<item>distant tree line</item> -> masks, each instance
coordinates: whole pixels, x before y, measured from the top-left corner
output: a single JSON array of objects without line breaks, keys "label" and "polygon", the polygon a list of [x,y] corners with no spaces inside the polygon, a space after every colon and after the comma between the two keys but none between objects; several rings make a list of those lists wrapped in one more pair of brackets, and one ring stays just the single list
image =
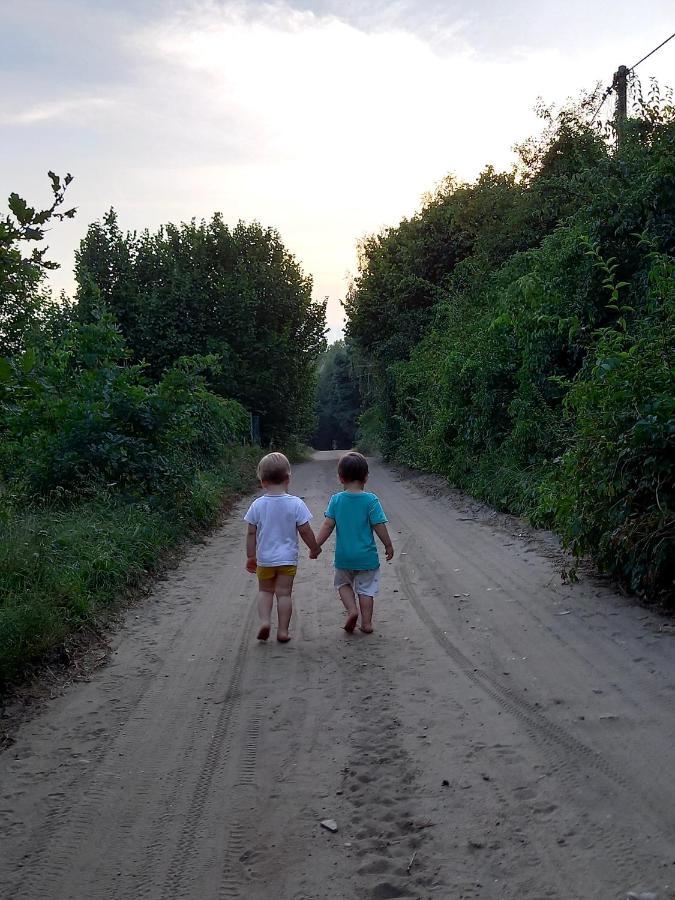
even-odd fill
[{"label": "distant tree line", "polygon": [[354,360],[343,340],[337,341],[320,357],[317,368],[317,380],[315,409],[316,425],[312,439],[312,445],[317,449],[323,450],[330,449],[334,446],[340,449],[349,449],[355,444],[357,429],[357,422],[360,411],[360,392],[354,370]]}]

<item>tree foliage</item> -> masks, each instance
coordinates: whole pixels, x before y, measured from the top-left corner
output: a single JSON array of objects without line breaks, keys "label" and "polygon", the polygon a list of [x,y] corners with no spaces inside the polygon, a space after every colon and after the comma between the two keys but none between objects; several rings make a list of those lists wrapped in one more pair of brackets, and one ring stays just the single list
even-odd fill
[{"label": "tree foliage", "polygon": [[544,109],[545,132],[521,146],[519,166],[511,173],[484,172],[472,185],[448,179],[429,195],[417,215],[362,242],[359,271],[347,300],[348,338],[364,358],[369,380],[361,386],[366,410],[360,423],[388,457],[447,475],[451,481],[503,508],[525,514],[558,530],[576,553],[592,554],[601,566],[646,596],[673,596],[672,574],[666,560],[674,555],[673,476],[673,254],[675,250],[675,117],[671,102],[654,88],[626,128],[619,151],[588,119],[593,97],[555,113]]},{"label": "tree foliage", "polygon": [[8,201],[9,211],[0,221],[0,356],[8,356],[24,349],[27,342],[36,341],[44,331],[57,327],[67,318],[68,304],[62,300],[61,304],[54,303],[43,285],[45,272],[58,266],[45,258],[49,248],[34,246],[29,255],[21,251],[21,246],[37,244],[44,239],[46,226],[53,220],[60,221],[74,216],[76,209],[60,211],[65,198],[65,191],[73,179],[69,173],[63,180],[53,172],[49,172],[53,200],[51,206],[39,211],[31,207],[16,193],[11,194]]},{"label": "tree foliage", "polygon": [[341,449],[351,448],[355,443],[357,428],[357,421],[360,410],[360,397],[358,385],[355,375],[353,358],[344,341],[337,341],[329,347],[319,360],[317,371],[317,382],[315,406],[316,425],[312,439],[312,445],[319,450],[331,449],[334,445]]},{"label": "tree foliage", "polygon": [[[75,211],[58,212],[72,176],[63,179],[49,172],[54,196],[53,206],[38,213],[14,193],[9,198],[10,214],[3,220],[0,235],[0,282],[3,292],[2,342],[5,355],[0,357],[0,480],[4,483],[3,504],[57,497],[75,498],[113,488],[122,493],[137,495],[177,494],[191,487],[200,470],[214,465],[232,442],[241,442],[248,432],[248,415],[240,403],[208,391],[207,374],[212,380],[220,377],[220,359],[215,355],[181,355],[155,375],[147,363],[133,360],[122,331],[93,280],[87,283],[88,315],[73,317],[70,309],[60,310],[43,288],[44,270],[54,267],[40,247],[28,253],[21,248],[44,238],[44,227],[50,220],[71,217]],[[113,247],[107,268],[109,274],[120,267]]]},{"label": "tree foliage", "polygon": [[239,403],[213,395],[206,388],[203,373],[218,362],[210,357],[182,357],[156,383],[146,377],[142,366],[127,364],[129,355],[119,329],[108,312],[90,324],[73,323],[61,339],[45,353],[28,352],[5,362],[0,374],[0,396],[2,447],[0,454],[0,471],[17,492],[31,496],[88,496],[103,488],[134,494],[159,494],[189,489],[199,470],[214,465],[230,443],[241,443],[248,432],[248,416]]},{"label": "tree foliage", "polygon": [[325,303],[311,300],[311,283],[274,230],[243,222],[230,229],[217,214],[208,222],[164,226],[155,233],[123,234],[118,225],[116,214],[111,210],[102,221],[91,225],[77,255],[76,274],[78,283],[77,314],[82,322],[90,321],[102,304],[114,314],[135,363],[146,362],[150,376],[157,378],[181,357],[196,354],[216,356],[219,370],[209,376],[209,386],[221,395],[236,399],[252,412],[261,416],[263,440],[281,441],[308,433],[312,420],[314,363],[324,347]]}]

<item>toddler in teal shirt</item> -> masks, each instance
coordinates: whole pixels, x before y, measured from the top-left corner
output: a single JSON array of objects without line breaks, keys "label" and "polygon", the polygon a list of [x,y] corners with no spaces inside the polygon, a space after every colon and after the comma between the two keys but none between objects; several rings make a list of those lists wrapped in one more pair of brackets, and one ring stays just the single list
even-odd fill
[{"label": "toddler in teal shirt", "polygon": [[353,632],[361,614],[361,630],[368,634],[373,632],[372,622],[374,599],[379,587],[379,557],[374,538],[375,533],[384,546],[386,559],[391,560],[395,552],[386,526],[387,518],[377,496],[364,490],[369,474],[367,459],[361,454],[351,451],[341,457],[338,464],[338,476],[345,489],[331,497],[325,515],[326,517],[317,538],[319,548],[336,529],[335,567],[334,583],[347,613],[344,628],[349,633]]}]

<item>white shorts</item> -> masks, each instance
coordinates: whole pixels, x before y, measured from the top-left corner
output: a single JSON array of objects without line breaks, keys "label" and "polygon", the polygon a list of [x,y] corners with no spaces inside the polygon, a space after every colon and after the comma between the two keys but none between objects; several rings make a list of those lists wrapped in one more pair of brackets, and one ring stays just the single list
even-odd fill
[{"label": "white shorts", "polygon": [[356,594],[373,597],[378,593],[379,587],[379,569],[353,571],[355,570],[335,569],[334,585],[337,590],[343,586],[350,585]]}]

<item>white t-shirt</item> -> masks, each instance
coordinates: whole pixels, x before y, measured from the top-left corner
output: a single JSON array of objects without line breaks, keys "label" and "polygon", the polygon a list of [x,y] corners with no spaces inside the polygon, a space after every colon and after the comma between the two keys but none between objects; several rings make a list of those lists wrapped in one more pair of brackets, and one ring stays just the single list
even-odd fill
[{"label": "white t-shirt", "polygon": [[284,493],[279,495],[267,494],[257,498],[251,505],[244,517],[245,522],[257,526],[256,547],[257,565],[267,567],[272,567],[297,564],[299,555],[297,528],[307,523],[312,519],[312,515],[304,502],[298,497]]}]

